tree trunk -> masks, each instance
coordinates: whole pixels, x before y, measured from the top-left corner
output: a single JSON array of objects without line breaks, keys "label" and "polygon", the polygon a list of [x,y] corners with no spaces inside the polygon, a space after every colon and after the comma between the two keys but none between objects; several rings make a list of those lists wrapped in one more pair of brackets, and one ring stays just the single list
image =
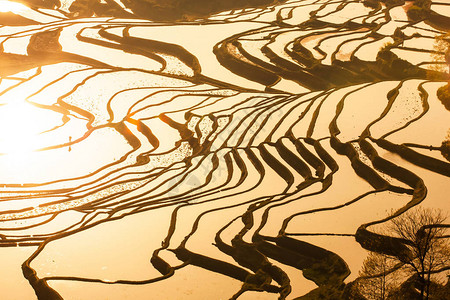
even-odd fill
[{"label": "tree trunk", "polygon": [[422,276],[419,276],[420,286],[420,291],[421,299],[426,299],[425,296],[425,287],[426,281],[424,275],[420,275]]}]

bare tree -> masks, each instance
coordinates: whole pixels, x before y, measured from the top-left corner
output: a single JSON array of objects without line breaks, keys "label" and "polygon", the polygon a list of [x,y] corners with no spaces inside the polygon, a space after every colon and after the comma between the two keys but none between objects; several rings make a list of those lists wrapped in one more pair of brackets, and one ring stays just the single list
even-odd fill
[{"label": "bare tree", "polygon": [[393,218],[385,227],[382,234],[394,235],[402,240],[408,250],[395,256],[371,252],[365,260],[358,278],[352,286],[352,292],[369,300],[400,299],[446,299],[441,297],[450,289],[450,283],[445,284],[445,272],[450,271],[450,250],[449,235],[446,235],[446,230],[450,228],[449,224],[445,224],[446,218],[440,210],[417,208],[410,210],[399,216]]},{"label": "bare tree", "polygon": [[362,269],[359,273],[359,277],[357,281],[357,288],[360,294],[369,300],[381,300],[388,299],[388,295],[394,290],[399,287],[400,278],[399,277],[399,261],[390,256],[374,252],[370,252],[367,258],[364,260]]},{"label": "bare tree", "polygon": [[391,220],[389,230],[404,240],[410,251],[407,255],[397,257],[398,260],[405,265],[410,273],[417,276],[418,280],[420,295],[422,299],[429,299],[430,288],[433,276],[450,267],[450,246],[446,232],[448,225],[444,225],[446,218],[440,210],[426,209],[418,208],[407,212],[400,216]]}]

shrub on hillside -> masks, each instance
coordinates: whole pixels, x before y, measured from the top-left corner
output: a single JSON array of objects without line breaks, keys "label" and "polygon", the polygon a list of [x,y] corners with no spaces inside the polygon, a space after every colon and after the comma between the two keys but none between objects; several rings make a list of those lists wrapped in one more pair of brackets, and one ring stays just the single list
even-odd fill
[{"label": "shrub on hillside", "polygon": [[441,87],[437,90],[437,96],[439,100],[440,100],[447,110],[450,110],[450,83]]},{"label": "shrub on hillside", "polygon": [[408,18],[412,20],[413,21],[419,21],[427,18],[427,17],[429,13],[429,9],[427,8],[420,7],[416,5],[412,5],[408,10],[407,13]]}]

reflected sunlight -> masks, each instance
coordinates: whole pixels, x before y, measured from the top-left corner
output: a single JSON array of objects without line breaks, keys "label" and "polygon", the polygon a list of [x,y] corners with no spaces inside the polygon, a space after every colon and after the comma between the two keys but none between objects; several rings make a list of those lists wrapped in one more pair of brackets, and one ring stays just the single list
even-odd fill
[{"label": "reflected sunlight", "polygon": [[28,9],[28,7],[22,4],[14,2],[4,0],[0,0],[0,12],[10,12],[15,13],[23,11]]},{"label": "reflected sunlight", "polygon": [[51,111],[39,108],[23,100],[11,102],[0,107],[0,128],[2,128],[0,135],[0,153],[11,155],[19,155],[36,150],[44,146],[42,138],[40,136],[41,133],[61,123],[61,117],[55,118],[55,114]]}]

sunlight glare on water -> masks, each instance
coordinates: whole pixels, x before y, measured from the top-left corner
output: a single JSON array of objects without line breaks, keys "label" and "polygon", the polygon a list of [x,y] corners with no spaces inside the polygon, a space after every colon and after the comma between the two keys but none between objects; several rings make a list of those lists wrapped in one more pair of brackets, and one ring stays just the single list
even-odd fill
[{"label": "sunlight glare on water", "polygon": [[3,130],[0,133],[0,153],[11,155],[21,155],[39,149],[42,144],[41,134],[55,126],[62,124],[60,115],[55,118],[55,114],[51,111],[39,108],[30,103],[23,100],[14,101],[4,105],[0,110],[0,125]]},{"label": "sunlight glare on water", "polygon": [[25,5],[18,3],[13,2],[4,0],[0,0],[0,12],[9,12],[18,13],[20,12],[28,9]]}]

